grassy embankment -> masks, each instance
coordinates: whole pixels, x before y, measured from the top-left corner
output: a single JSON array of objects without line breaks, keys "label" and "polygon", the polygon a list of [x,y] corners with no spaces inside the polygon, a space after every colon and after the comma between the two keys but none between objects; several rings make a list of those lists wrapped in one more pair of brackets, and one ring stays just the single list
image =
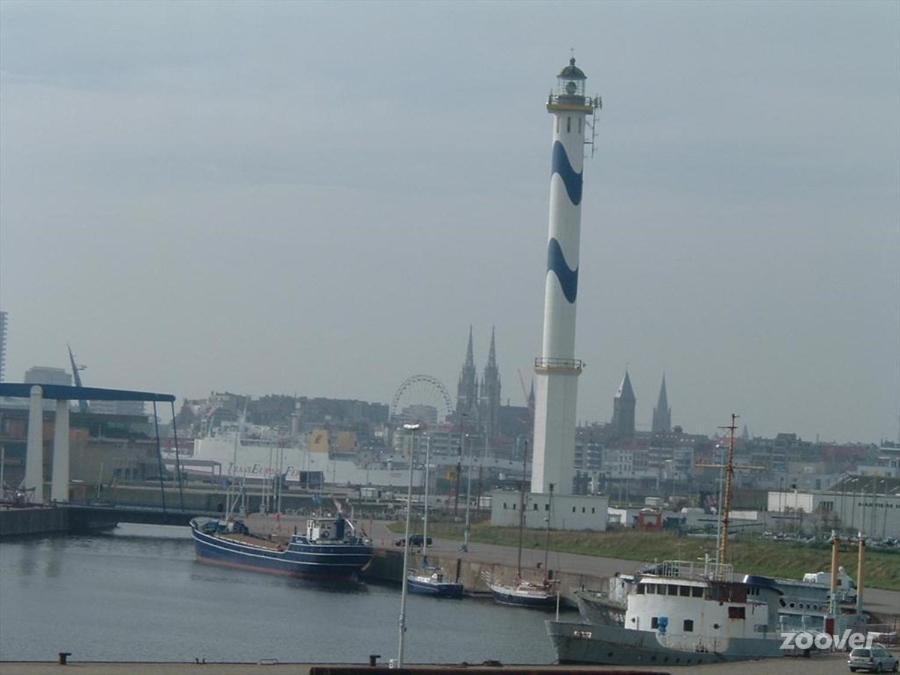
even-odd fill
[{"label": "grassy embankment", "polygon": [[[715,556],[715,540],[696,538],[665,533],[649,533],[619,530],[608,532],[552,532],[550,536],[551,551],[642,561],[671,559],[688,560],[702,559],[705,553]],[[800,579],[804,573],[830,569],[831,549],[829,544],[802,544],[769,541],[756,537],[746,537],[729,543],[730,556],[736,570],[741,572]],[[866,587],[879,588],[900,591],[900,553],[866,550]],[[471,526],[470,541],[516,547],[518,543],[518,528],[493,527],[482,522]],[[439,538],[463,539],[463,526],[459,524],[429,523],[429,535]],[[541,531],[525,531],[523,539],[524,548],[543,549],[546,541],[546,533]],[[855,579],[856,575],[856,547],[843,546],[840,562]],[[396,523],[389,526],[394,532],[403,532],[403,523]]]}]

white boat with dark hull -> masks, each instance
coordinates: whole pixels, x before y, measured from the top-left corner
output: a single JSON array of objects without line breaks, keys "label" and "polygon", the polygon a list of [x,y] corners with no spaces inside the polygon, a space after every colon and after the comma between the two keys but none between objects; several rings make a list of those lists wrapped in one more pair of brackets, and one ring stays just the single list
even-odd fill
[{"label": "white boat with dark hull", "polygon": [[464,588],[462,583],[448,580],[442,568],[429,566],[426,559],[421,569],[412,571],[408,574],[407,579],[408,590],[412,593],[444,598],[463,598]]},{"label": "white boat with dark hull", "polygon": [[[424,504],[423,521],[423,529],[421,539],[421,550],[423,555],[422,566],[419,570],[411,570],[407,575],[407,589],[412,593],[440,598],[462,598],[464,593],[464,585],[457,580],[451,582],[442,567],[430,564],[425,554],[427,547],[431,545],[431,539],[428,535],[429,490],[430,447],[431,443],[430,436],[426,443]],[[404,545],[410,545],[412,541],[403,541]]]},{"label": "white boat with dark hull", "polygon": [[538,609],[553,610],[557,604],[557,596],[554,584],[549,582],[535,583],[519,579],[516,583],[511,585],[489,582],[487,584],[493,595],[495,601],[501,604],[519,606]]},{"label": "white boat with dark hull", "polygon": [[[782,632],[791,615],[782,613],[786,608],[798,610],[800,618],[817,620],[818,629],[837,636],[850,625],[856,625],[862,614],[860,597],[855,614],[843,613],[840,608],[841,596],[837,589],[839,539],[834,535],[832,545],[833,593],[821,584],[818,573],[800,582],[748,575],[737,581],[728,560],[728,533],[733,482],[736,415],[732,415],[728,460],[724,466],[723,513],[717,544],[716,562],[667,561],[643,567],[626,596],[623,623],[609,623],[602,614],[599,621],[575,623],[548,621],[546,625],[560,663],[623,665],[693,665],[712,662],[770,658],[788,655],[783,649]],[[849,577],[841,582],[849,591],[852,582]],[[862,567],[862,544],[858,563]],[[824,603],[831,605],[824,612]]]},{"label": "white boat with dark hull", "polygon": [[509,584],[496,581],[492,576],[484,572],[482,574],[483,580],[491,592],[495,601],[500,604],[547,610],[555,609],[559,603],[558,585],[550,578],[548,571],[550,522],[547,518],[547,540],[545,544],[543,569],[545,577],[539,582],[533,582],[524,578],[522,572],[522,554],[525,519],[525,503],[526,475],[525,458],[527,453],[523,453],[522,479],[520,486],[519,518],[516,577],[514,583]]},{"label": "white boat with dark hull", "polygon": [[755,577],[753,583],[732,582],[730,566],[698,565],[688,562],[670,561],[658,572],[641,576],[628,596],[623,625],[560,622],[548,621],[547,626],[560,663],[573,664],[646,665],[687,665],[723,661],[766,658],[782,656],[778,612],[780,592],[774,583],[761,577]]}]

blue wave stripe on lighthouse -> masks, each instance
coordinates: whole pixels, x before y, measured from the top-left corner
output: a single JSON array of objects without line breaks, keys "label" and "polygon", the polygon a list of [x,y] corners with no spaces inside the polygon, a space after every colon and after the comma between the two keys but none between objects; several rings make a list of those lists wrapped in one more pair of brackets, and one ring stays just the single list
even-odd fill
[{"label": "blue wave stripe on lighthouse", "polygon": [[579,205],[582,197],[583,173],[576,172],[573,168],[570,162],[564,147],[560,141],[554,142],[552,157],[552,173],[559,174],[566,188],[567,193],[571,201],[575,206]]},{"label": "blue wave stripe on lighthouse", "polygon": [[578,268],[573,269],[569,268],[559,242],[555,238],[551,238],[548,245],[548,271],[554,272],[558,279],[565,297],[569,303],[574,303],[577,295],[578,277]]}]

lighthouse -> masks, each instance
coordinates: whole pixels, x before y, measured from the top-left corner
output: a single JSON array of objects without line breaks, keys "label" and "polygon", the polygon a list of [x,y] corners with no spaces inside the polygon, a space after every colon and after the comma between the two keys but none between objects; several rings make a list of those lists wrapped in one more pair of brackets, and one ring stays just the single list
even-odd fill
[{"label": "lighthouse", "polygon": [[581,211],[586,132],[590,129],[587,143],[592,144],[594,111],[600,104],[599,98],[588,97],[585,92],[586,76],[572,57],[557,77],[557,84],[547,100],[547,109],[552,117],[552,141],[547,259],[545,286],[542,355],[535,359],[536,389],[531,493],[574,494],[574,471],[577,389],[578,379],[584,364],[575,357],[575,334],[578,290]]}]

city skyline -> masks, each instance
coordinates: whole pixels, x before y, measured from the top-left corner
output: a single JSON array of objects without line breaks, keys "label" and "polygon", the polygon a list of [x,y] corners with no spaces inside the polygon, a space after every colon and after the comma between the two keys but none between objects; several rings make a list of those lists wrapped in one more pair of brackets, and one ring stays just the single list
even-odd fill
[{"label": "city skyline", "polygon": [[665,372],[673,424],[708,434],[736,411],[756,436],[787,432],[839,441],[897,439],[900,390],[897,253],[900,247],[897,5],[881,3],[709,5],[608,3],[580,6],[566,39],[547,31],[568,5],[380,5],[134,4],[0,3],[0,309],[8,313],[6,380],[18,380],[31,365],[67,367],[66,342],[71,343],[91,385],[167,391],[192,399],[222,389],[387,401],[408,374],[428,372],[452,388],[459,371],[468,324],[476,325],[476,364],[485,364],[490,326],[495,325],[503,399],[522,404],[517,369],[530,381],[540,346],[549,177],[546,96],[573,46],[591,91],[602,96],[595,157],[586,161],[576,357],[588,364],[579,382],[578,420],[610,421],[616,388],[627,367],[637,396],[637,427],[649,428],[661,376]]}]

